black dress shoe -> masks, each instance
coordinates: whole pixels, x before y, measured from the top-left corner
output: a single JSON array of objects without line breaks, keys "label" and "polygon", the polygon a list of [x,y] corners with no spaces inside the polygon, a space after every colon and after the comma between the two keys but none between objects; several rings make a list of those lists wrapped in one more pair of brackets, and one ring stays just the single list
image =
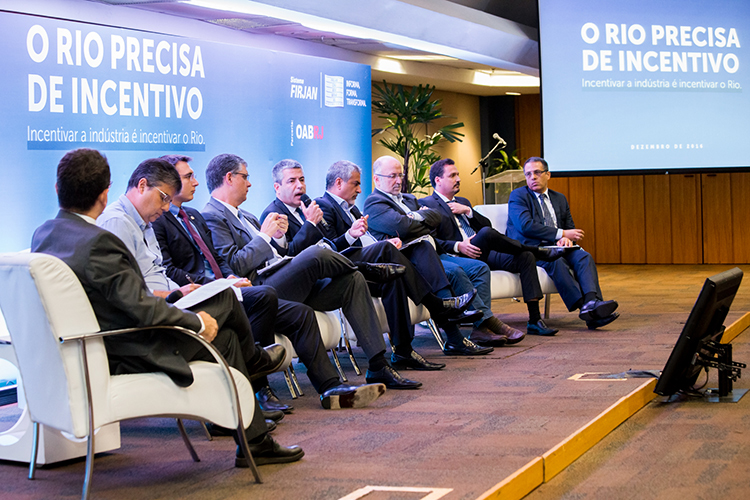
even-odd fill
[{"label": "black dress shoe", "polygon": [[604,318],[591,320],[586,322],[587,326],[591,331],[595,329],[609,324],[616,320],[620,315],[618,312],[615,312]]},{"label": "black dress shoe", "polygon": [[558,259],[563,256],[581,247],[575,246],[573,247],[556,247],[552,248],[538,247],[534,247],[531,252],[537,260],[546,261],[553,261]]},{"label": "black dress shoe", "polygon": [[264,419],[268,420],[272,420],[278,422],[283,419],[285,414],[279,410],[266,410],[261,407],[261,411]]},{"label": "black dress shoe", "polygon": [[247,368],[250,375],[250,382],[279,370],[284,363],[286,352],[285,348],[279,344],[273,344],[260,350],[260,358],[252,365],[248,365]]},{"label": "black dress shoe", "polygon": [[606,301],[596,300],[591,300],[582,306],[580,310],[579,317],[582,320],[587,322],[599,319],[603,319],[609,317],[617,309],[619,304],[613,300]]},{"label": "black dress shoe", "polygon": [[439,318],[433,318],[436,324],[441,325],[445,323],[448,323],[464,325],[470,325],[481,319],[483,313],[481,311],[473,310],[466,310],[464,311],[459,311],[438,317]]},{"label": "black dress shoe", "polygon": [[321,404],[324,409],[362,408],[369,405],[380,397],[386,390],[385,385],[380,383],[351,386],[344,384],[334,387],[326,391],[320,396]]},{"label": "black dress shoe", "polygon": [[379,370],[375,371],[367,370],[365,377],[368,384],[374,384],[381,383],[390,389],[416,389],[422,386],[421,382],[410,380],[401,376],[393,367],[387,365]]},{"label": "black dress shoe", "polygon": [[359,270],[364,276],[366,280],[378,283],[387,283],[399,277],[404,274],[406,269],[404,265],[392,263],[372,263],[360,262],[356,264]]},{"label": "black dress shoe", "polygon": [[273,420],[269,419],[265,419],[266,426],[269,433],[273,431],[277,428],[277,423]]},{"label": "black dress shoe", "polygon": [[409,357],[403,356],[393,353],[391,357],[391,364],[396,370],[410,369],[426,371],[430,371],[439,370],[445,367],[445,364],[429,362],[418,353],[412,350]]},{"label": "black dress shoe", "polygon": [[294,408],[290,405],[285,404],[281,402],[269,386],[265,386],[256,392],[255,396],[258,401],[259,405],[263,411],[280,411],[284,413],[291,413]]},{"label": "black dress shoe", "polygon": [[[304,455],[304,451],[298,446],[284,447],[280,445],[270,436],[266,434],[264,440],[257,444],[249,444],[249,450],[257,466],[269,464],[288,463],[300,460]],[[245,468],[249,467],[248,461],[243,455],[239,445],[236,452],[235,467]]]},{"label": "black dress shoe", "polygon": [[560,330],[548,327],[542,319],[541,319],[535,323],[527,322],[527,334],[533,335],[548,336],[553,336]]},{"label": "black dress shoe", "polygon": [[449,355],[471,356],[472,355],[485,355],[495,350],[491,347],[481,347],[477,345],[469,339],[464,338],[461,344],[457,344],[445,343],[443,350],[444,354]]}]

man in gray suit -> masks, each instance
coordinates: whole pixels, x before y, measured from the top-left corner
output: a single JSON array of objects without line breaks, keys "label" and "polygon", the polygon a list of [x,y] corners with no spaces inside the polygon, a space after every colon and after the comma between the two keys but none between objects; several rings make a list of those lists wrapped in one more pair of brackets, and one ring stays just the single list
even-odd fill
[{"label": "man in gray suit", "polygon": [[[193,312],[179,309],[150,293],[134,257],[121,240],[111,233],[96,226],[95,221],[106,207],[110,182],[110,172],[108,162],[99,152],[89,149],[79,149],[65,154],[58,166],[56,187],[60,208],[57,217],[46,222],[34,232],[31,251],[52,254],[64,261],[78,277],[90,301],[100,326],[104,330],[161,325],[178,325],[192,330],[217,346],[229,364],[248,377],[273,371],[278,363],[278,356],[270,357],[264,350],[255,348],[247,319],[240,307],[239,314],[226,303],[216,305],[212,314],[205,311]],[[194,382],[188,361],[214,359],[197,343],[186,337],[172,336],[161,331],[144,331],[105,338],[105,344],[112,374],[163,371],[182,387]],[[269,436],[262,414],[253,397],[255,408],[252,422],[246,432],[252,454],[258,465],[297,461],[305,454],[299,447],[282,447]],[[235,466],[248,467],[247,462],[238,450]],[[155,197],[159,197],[158,186],[149,186]],[[283,348],[279,353],[283,359]]]},{"label": "man in gray suit", "polygon": [[246,199],[249,186],[247,164],[242,158],[231,154],[223,154],[211,159],[206,170],[207,184],[212,196],[202,213],[211,232],[215,249],[237,276],[247,277],[255,284],[269,285],[275,288],[279,298],[304,303],[317,310],[326,311],[342,308],[357,337],[358,343],[368,357],[369,365],[366,375],[367,383],[382,383],[393,389],[417,389],[422,383],[404,378],[386,361],[383,334],[365,279],[354,264],[343,256],[327,248],[315,245],[305,249],[293,257],[283,257],[287,250],[275,241],[284,241],[288,223],[286,216],[275,213],[268,214],[261,226],[255,216],[238,208]]}]

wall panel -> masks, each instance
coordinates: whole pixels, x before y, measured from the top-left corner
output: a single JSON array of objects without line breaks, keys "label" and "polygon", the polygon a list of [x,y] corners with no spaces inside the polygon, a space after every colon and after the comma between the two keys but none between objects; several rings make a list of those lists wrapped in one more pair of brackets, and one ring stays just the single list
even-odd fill
[{"label": "wall panel", "polygon": [[750,173],[746,172],[730,173],[731,184],[732,216],[733,258],[733,263],[746,263],[750,261]]},{"label": "wall panel", "polygon": [[672,231],[672,262],[678,264],[703,263],[702,228],[701,197],[700,175],[692,174],[679,175],[668,175],[670,183],[670,204]]},{"label": "wall panel", "polygon": [[702,207],[703,223],[703,246],[705,263],[733,263],[733,257],[732,217],[731,212],[732,207],[731,186],[731,174],[701,174],[702,191],[703,201]]},{"label": "wall panel", "polygon": [[603,263],[621,263],[620,246],[620,231],[619,188],[618,177],[614,176],[593,177],[595,218],[596,248],[597,261]]},{"label": "wall panel", "polygon": [[645,176],[644,181],[646,244],[646,262],[650,264],[668,264],[672,262],[671,220],[669,178],[665,175]]},{"label": "wall panel", "polygon": [[569,180],[569,190],[568,199],[572,215],[576,228],[583,229],[585,234],[581,244],[595,259],[597,258],[596,249],[597,236],[595,229],[595,211],[593,191],[593,177],[571,177]]},{"label": "wall panel", "polygon": [[646,264],[646,241],[644,183],[644,176],[619,176],[619,205],[620,251],[621,263],[638,264]]}]

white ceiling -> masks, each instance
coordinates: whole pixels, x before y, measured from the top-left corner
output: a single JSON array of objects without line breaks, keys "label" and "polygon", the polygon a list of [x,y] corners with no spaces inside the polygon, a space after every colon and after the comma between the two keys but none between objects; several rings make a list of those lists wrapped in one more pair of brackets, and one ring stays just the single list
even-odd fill
[{"label": "white ceiling", "polygon": [[[306,52],[368,64],[372,67],[372,80],[411,85],[430,83],[440,89],[482,96],[503,95],[507,92],[538,93],[538,38],[535,0],[451,0],[175,0],[89,0],[128,9],[142,9],[204,22],[257,36],[293,38],[298,46],[311,46]],[[519,22],[495,15],[506,14]]]}]

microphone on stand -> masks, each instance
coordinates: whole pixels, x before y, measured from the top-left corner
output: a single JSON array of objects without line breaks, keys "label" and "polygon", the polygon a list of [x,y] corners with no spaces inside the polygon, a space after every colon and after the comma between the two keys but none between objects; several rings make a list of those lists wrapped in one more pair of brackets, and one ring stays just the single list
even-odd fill
[{"label": "microphone on stand", "polygon": [[[308,207],[312,201],[308,195],[307,194],[303,194],[300,198],[300,201],[306,206],[304,207]],[[329,225],[325,219],[326,218],[322,218],[320,222],[325,228],[329,228]]]},{"label": "microphone on stand", "polygon": [[472,175],[480,166],[484,166],[484,165],[488,157],[502,144],[503,148],[508,144],[498,133],[494,133],[492,137],[498,141],[495,146],[491,149],[489,153],[479,160],[478,164],[475,168],[471,173]]}]

